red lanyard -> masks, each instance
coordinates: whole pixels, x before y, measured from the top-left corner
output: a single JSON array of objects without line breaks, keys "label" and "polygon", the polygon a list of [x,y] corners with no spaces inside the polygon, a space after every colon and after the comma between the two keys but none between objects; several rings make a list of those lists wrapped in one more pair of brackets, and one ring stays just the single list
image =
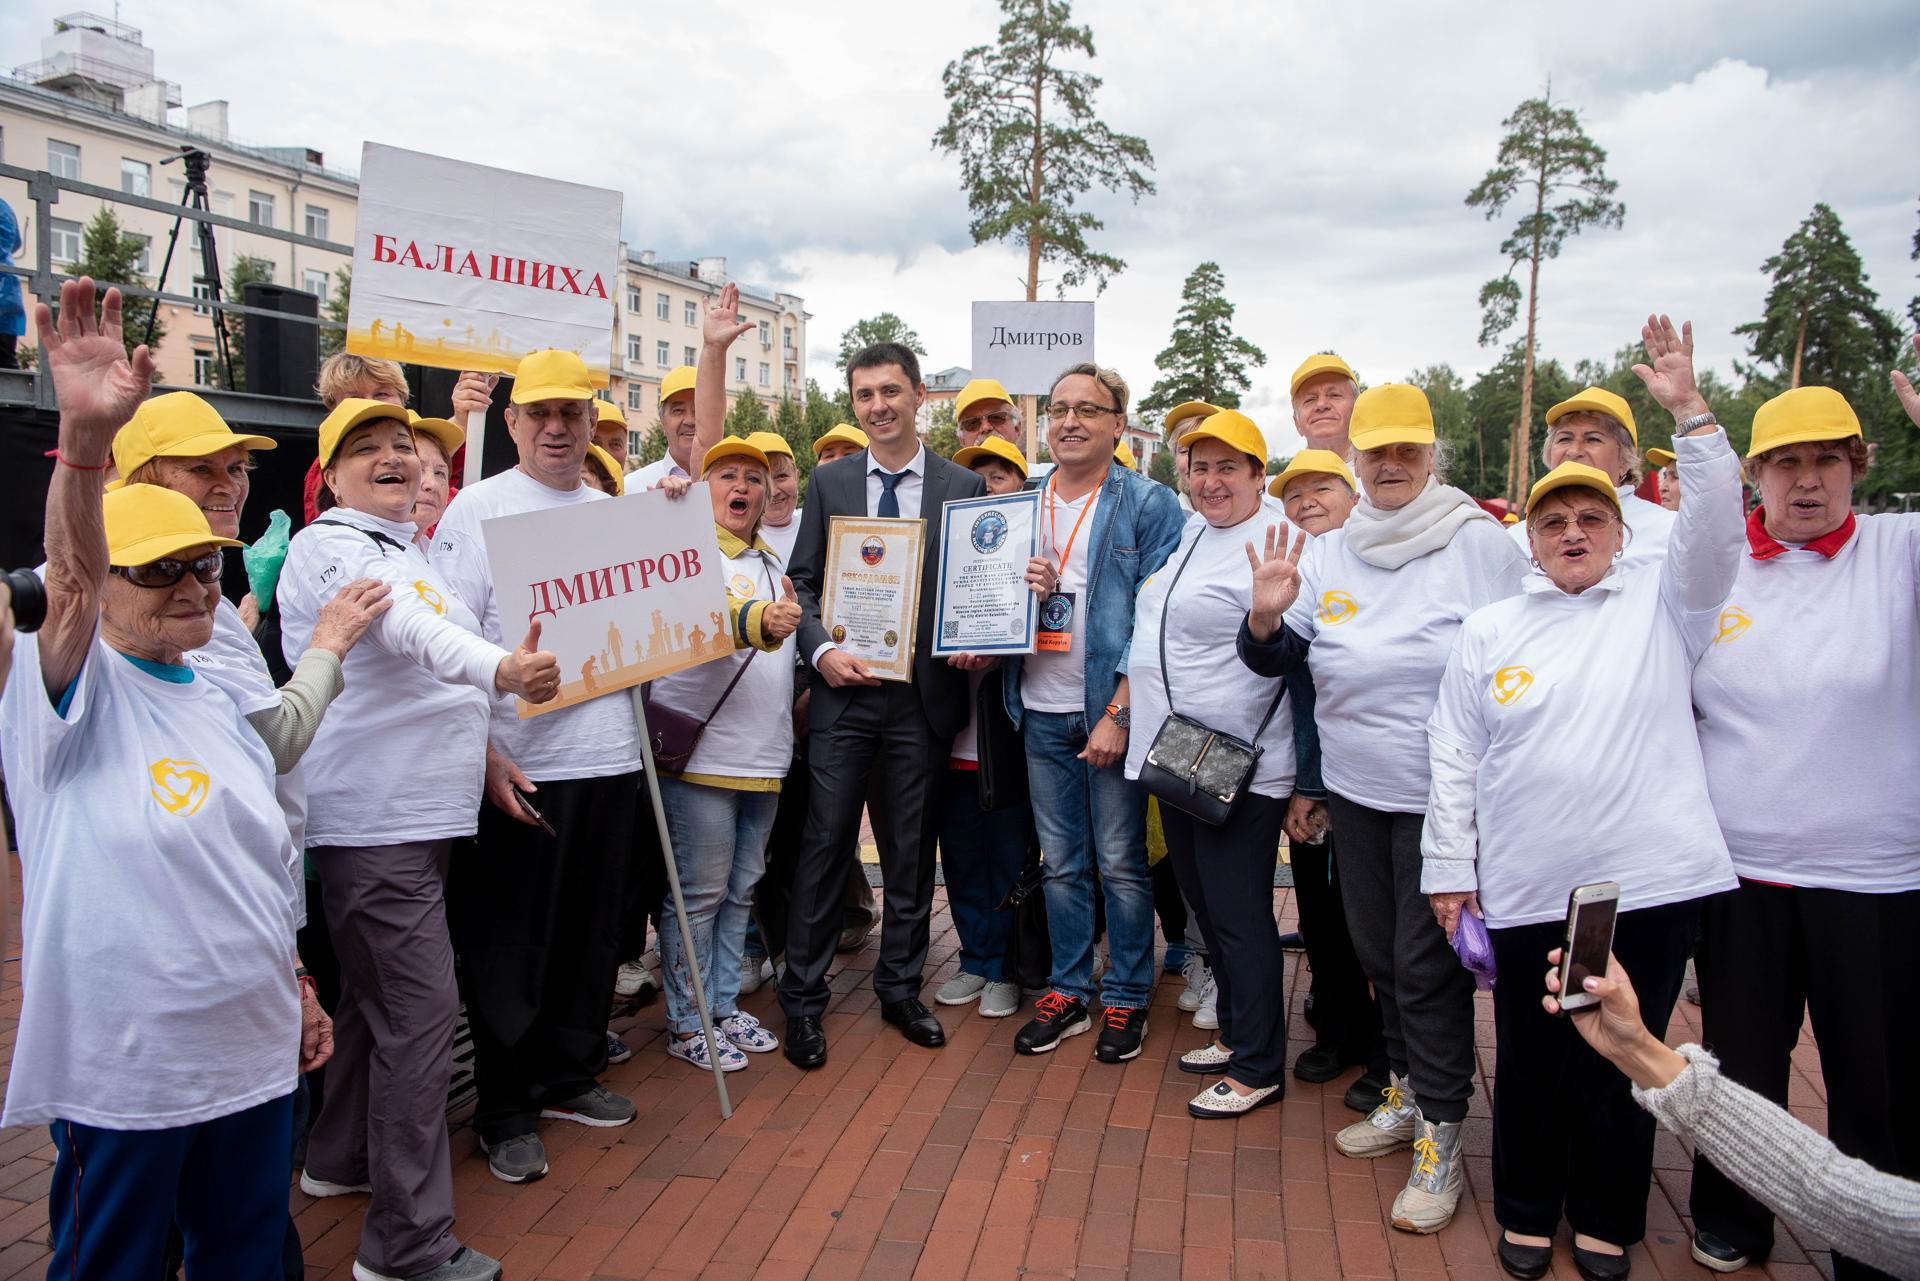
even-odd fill
[{"label": "red lanyard", "polygon": [[1046,491],[1049,526],[1049,541],[1060,554],[1057,574],[1064,578],[1065,569],[1081,525],[1093,508],[1097,497],[1099,486],[1088,494],[1084,506],[1071,531],[1064,549],[1060,549],[1055,522],[1054,495],[1057,485],[1057,473],[1048,479]]}]

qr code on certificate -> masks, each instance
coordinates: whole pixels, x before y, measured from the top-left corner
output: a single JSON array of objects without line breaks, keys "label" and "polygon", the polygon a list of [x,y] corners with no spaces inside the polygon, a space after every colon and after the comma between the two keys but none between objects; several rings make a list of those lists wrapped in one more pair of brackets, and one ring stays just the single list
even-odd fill
[{"label": "qr code on certificate", "polygon": [[958,620],[944,620],[942,624],[942,640],[957,640],[959,629]]}]

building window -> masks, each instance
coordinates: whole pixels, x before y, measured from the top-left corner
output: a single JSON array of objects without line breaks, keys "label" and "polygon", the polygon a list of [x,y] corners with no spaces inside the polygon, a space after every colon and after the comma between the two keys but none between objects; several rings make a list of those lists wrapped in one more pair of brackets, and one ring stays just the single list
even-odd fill
[{"label": "building window", "polygon": [[667,322],[670,318],[671,300],[669,294],[659,292],[656,296],[656,315],[659,320]]},{"label": "building window", "polygon": [[683,307],[683,315],[684,323],[689,326],[699,326],[698,304],[694,301],[686,300]]},{"label": "building window", "polygon": [[151,196],[151,169],[149,164],[131,159],[123,158],[120,167],[120,188],[123,193],[144,197]]},{"label": "building window", "polygon": [[329,211],[324,207],[308,204],[304,210],[305,236],[316,239],[329,239]]},{"label": "building window", "polygon": [[151,274],[151,240],[149,236],[126,232],[126,239],[135,242],[139,247],[133,263],[133,270],[137,275],[146,276]]},{"label": "building window", "polygon": [[644,349],[643,340],[638,337],[629,337],[627,343],[627,358],[629,364],[638,365],[644,361]]},{"label": "building window", "polygon": [[770,322],[763,320],[759,322],[759,337],[763,347],[770,346],[770,341],[771,327]]},{"label": "building window", "polygon": [[329,296],[330,278],[328,271],[308,269],[303,274],[303,289],[324,301]]},{"label": "building window", "polygon": [[[642,388],[638,385],[630,385],[627,389],[627,407],[630,411],[637,412],[643,408],[643,395]],[[633,452],[638,452],[636,446]]]},{"label": "building window", "polygon": [[79,179],[80,175],[81,151],[78,145],[49,138],[47,145],[47,169],[51,175],[58,178]]},{"label": "building window", "polygon": [[770,386],[770,365],[766,362],[760,362],[758,366],[758,381],[761,386]]},{"label": "building window", "polygon": [[636,288],[629,288],[626,293],[627,303],[627,310],[637,314],[643,310],[644,300],[643,291]]},{"label": "building window", "polygon": [[51,261],[57,265],[72,265],[81,257],[84,228],[81,223],[59,219],[51,219],[49,224],[51,232]]},{"label": "building window", "polygon": [[697,349],[690,345],[683,347],[684,358],[682,363],[692,367],[697,364]]},{"label": "building window", "polygon": [[205,386],[212,386],[215,380],[216,363],[214,354],[210,351],[196,349],[193,353],[193,380],[196,385]]},{"label": "building window", "polygon": [[794,342],[792,325],[783,325],[782,330],[782,338],[783,346],[789,350],[793,348]]},{"label": "building window", "polygon": [[664,340],[657,340],[656,345],[656,363],[659,368],[671,368],[670,346],[668,342]]},{"label": "building window", "polygon": [[273,227],[275,218],[274,197],[269,194],[256,191],[248,191],[248,220],[257,225]]},{"label": "building window", "polygon": [[745,357],[735,357],[735,374],[734,376],[736,381],[745,382],[747,377],[747,363]]},{"label": "building window", "polygon": [[[197,277],[192,281],[191,296],[197,299],[211,299],[212,295],[211,285],[205,277]],[[209,306],[195,305],[192,310],[194,315],[211,315],[213,309]]]}]

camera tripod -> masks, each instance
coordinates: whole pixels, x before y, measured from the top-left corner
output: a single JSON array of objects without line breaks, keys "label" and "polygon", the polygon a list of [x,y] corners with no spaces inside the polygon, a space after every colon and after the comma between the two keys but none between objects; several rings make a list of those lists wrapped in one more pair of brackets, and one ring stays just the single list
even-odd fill
[{"label": "camera tripod", "polygon": [[[162,165],[183,161],[186,179],[181,201],[181,207],[211,213],[207,179],[210,157],[206,151],[182,145],[177,156],[162,159]],[[195,218],[194,222],[210,302],[217,304],[222,300],[221,275],[212,224]],[[211,308],[216,354],[225,386],[232,389],[234,381],[229,337],[223,312],[217,305]],[[177,214],[168,237],[168,246],[155,286],[156,294],[164,293],[166,280],[186,216]],[[149,344],[153,342],[158,302],[150,313],[145,341]]]}]

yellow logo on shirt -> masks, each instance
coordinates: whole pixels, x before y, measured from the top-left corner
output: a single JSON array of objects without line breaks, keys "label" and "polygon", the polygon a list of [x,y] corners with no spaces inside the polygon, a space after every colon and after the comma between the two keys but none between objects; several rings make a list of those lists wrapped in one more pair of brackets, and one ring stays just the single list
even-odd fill
[{"label": "yellow logo on shirt", "polygon": [[1752,619],[1739,608],[1730,606],[1720,614],[1718,631],[1714,639],[1715,643],[1729,642],[1742,636],[1752,625]]},{"label": "yellow logo on shirt", "polygon": [[444,616],[448,612],[443,598],[434,587],[425,580],[416,580],[414,587],[419,598],[438,615]]},{"label": "yellow logo on shirt", "polygon": [[1509,705],[1521,698],[1532,686],[1534,679],[1533,674],[1528,667],[1515,665],[1501,668],[1495,672],[1491,688],[1492,696],[1497,703],[1503,706]]},{"label": "yellow logo on shirt", "polygon": [[1318,614],[1319,620],[1323,625],[1336,626],[1351,620],[1357,612],[1357,604],[1351,596],[1341,591],[1331,590],[1323,593]]},{"label": "yellow logo on shirt", "polygon": [[729,579],[728,590],[731,595],[739,599],[752,599],[754,595],[754,584],[751,578],[743,574],[735,574]]},{"label": "yellow logo on shirt", "polygon": [[190,816],[203,804],[210,790],[210,778],[205,769],[196,762],[163,758],[150,765],[150,792],[158,804],[167,812],[182,816]]}]

